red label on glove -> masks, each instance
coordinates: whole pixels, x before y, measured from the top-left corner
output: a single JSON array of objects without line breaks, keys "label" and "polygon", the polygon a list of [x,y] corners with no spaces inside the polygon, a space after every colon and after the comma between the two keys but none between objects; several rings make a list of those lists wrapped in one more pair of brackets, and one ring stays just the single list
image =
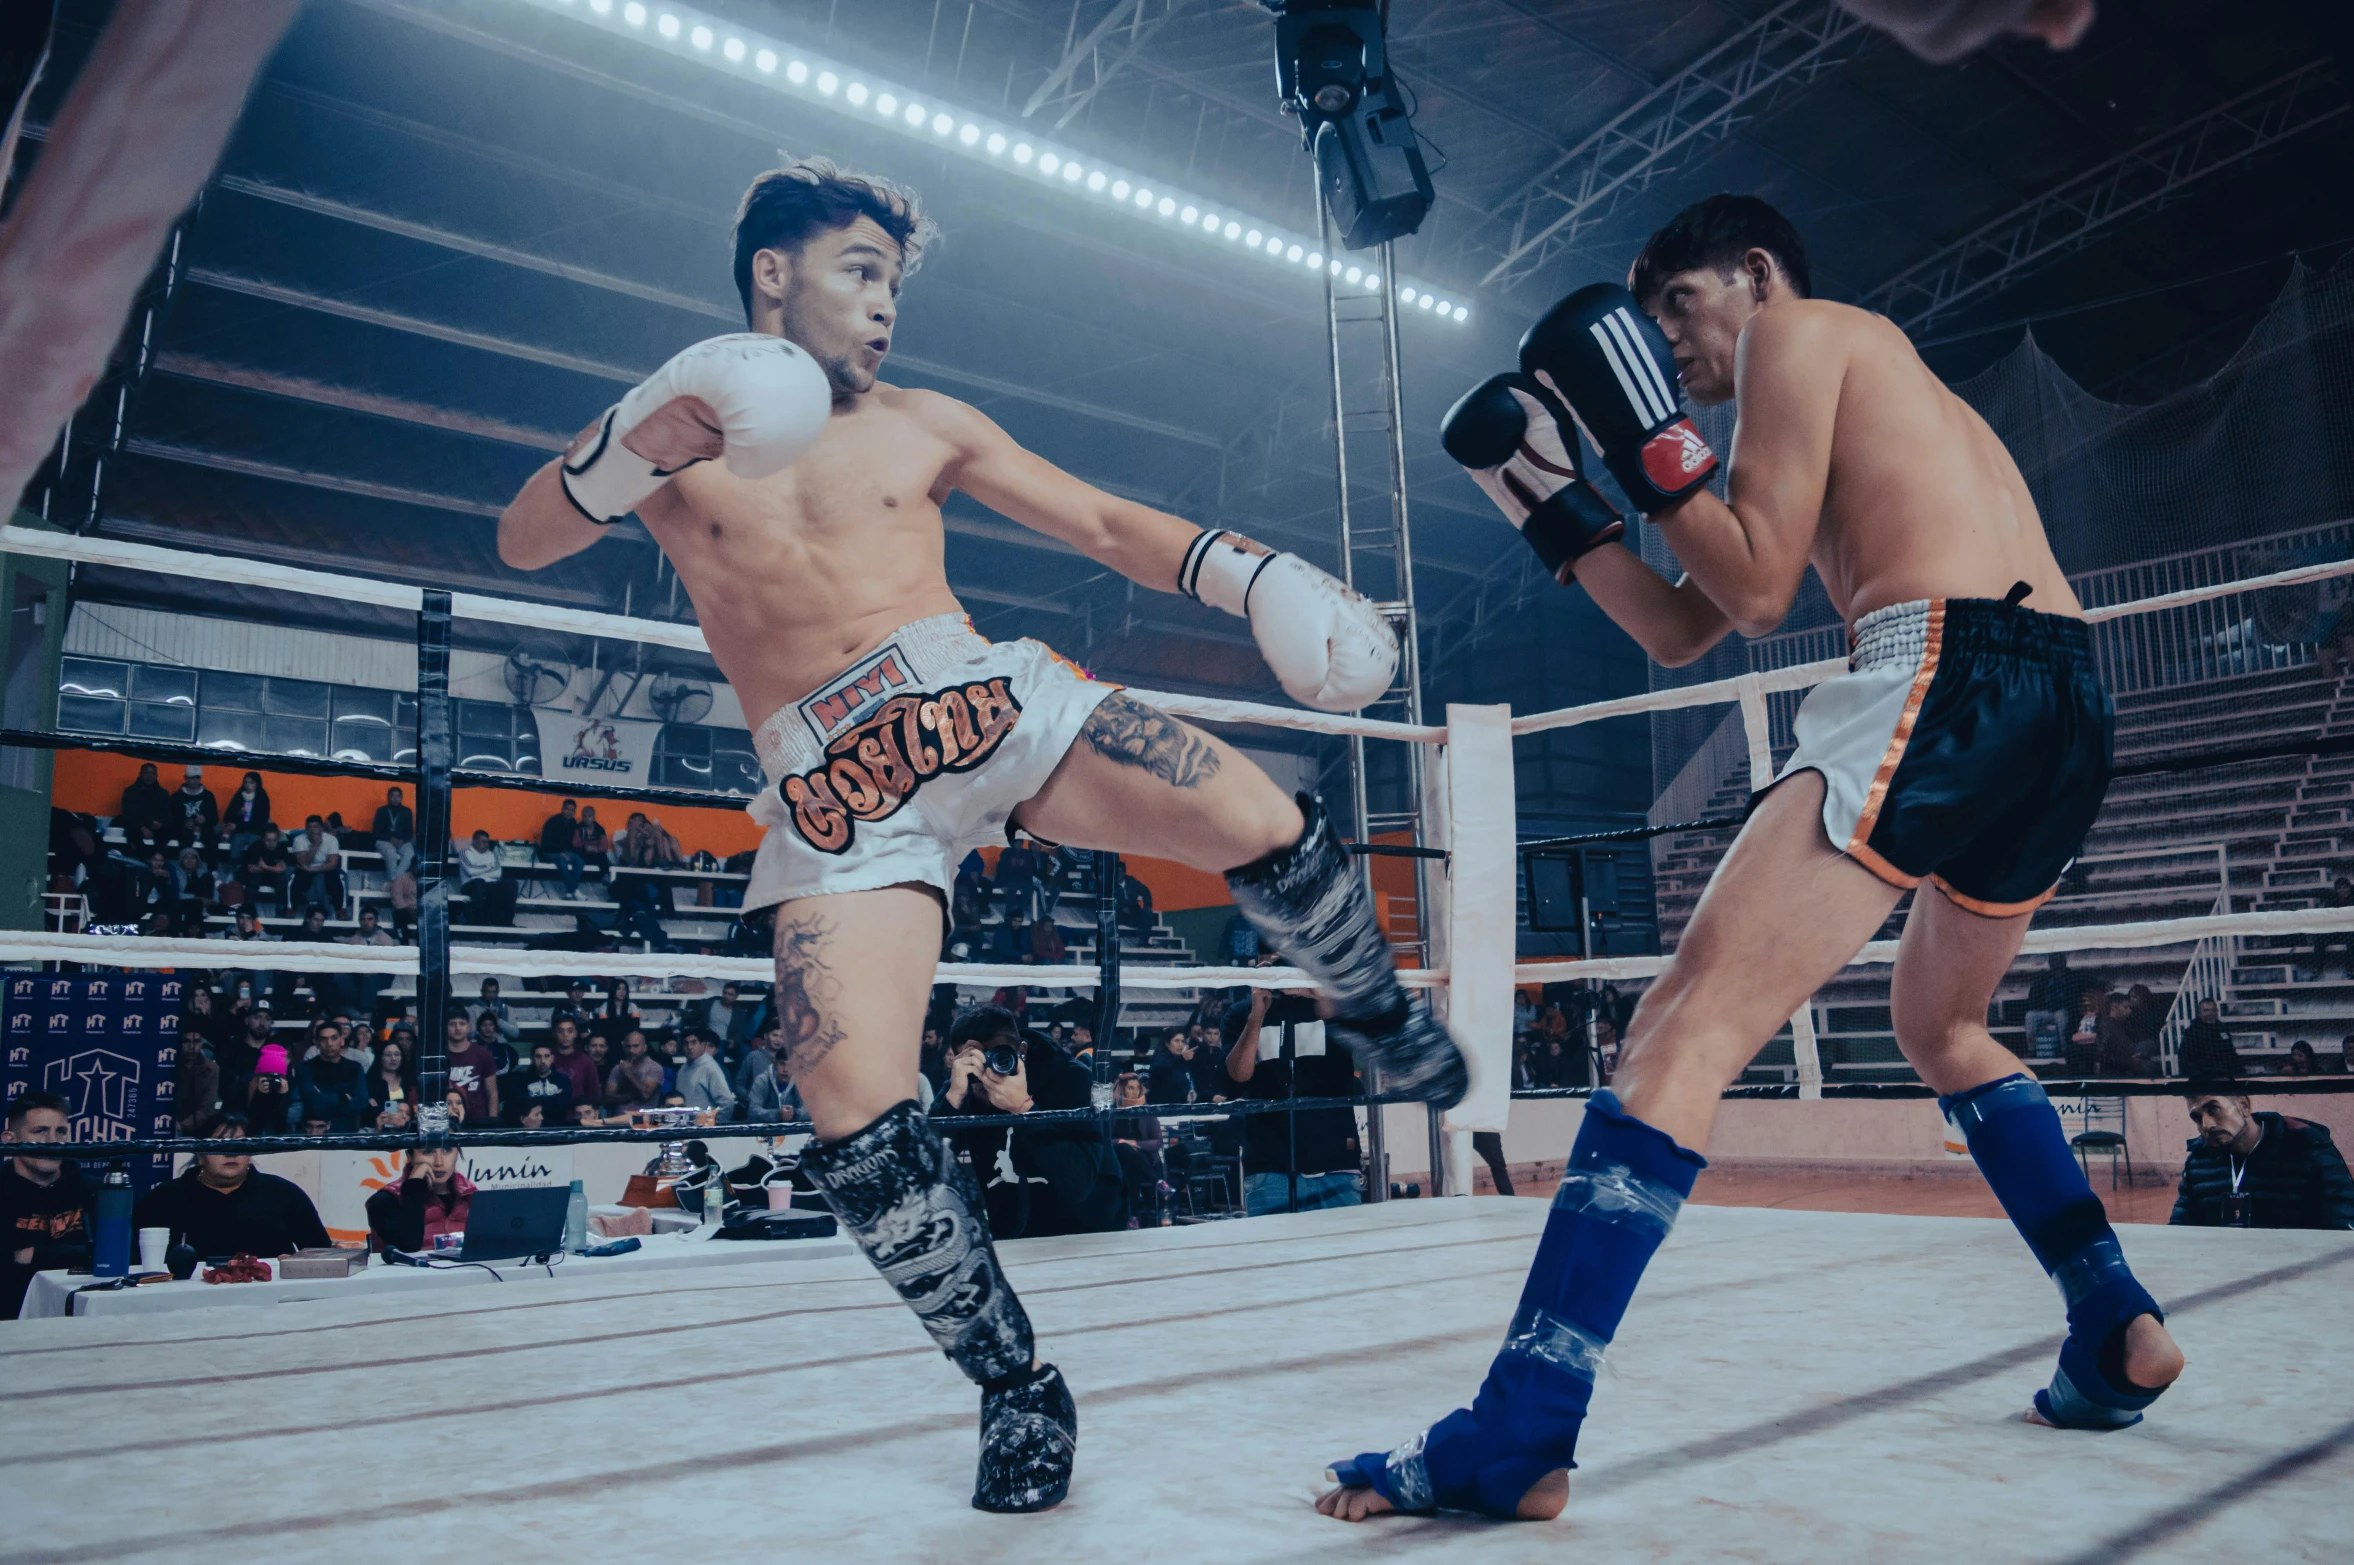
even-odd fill
[{"label": "red label on glove", "polygon": [[1682,494],[1715,469],[1717,456],[1688,419],[1679,419],[1653,435],[1640,449],[1640,461],[1646,477],[1659,489],[1670,494]]}]

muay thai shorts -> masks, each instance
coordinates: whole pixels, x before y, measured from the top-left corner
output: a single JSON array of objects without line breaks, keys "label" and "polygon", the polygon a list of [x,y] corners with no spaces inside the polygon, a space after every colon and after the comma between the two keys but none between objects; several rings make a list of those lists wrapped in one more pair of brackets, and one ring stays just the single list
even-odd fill
[{"label": "muay thai shorts", "polygon": [[2083,843],[2103,802],[2111,771],[2114,707],[2100,682],[2085,621],[2021,608],[2017,590],[2010,599],[1938,599],[1896,604],[1865,615],[1852,627],[1849,671],[1813,688],[1795,716],[1796,749],[1774,783],[1811,769],[1824,779],[1823,824],[1830,844],[1891,885],[1911,889],[1927,878],[1960,907],[1990,917],[2029,913],[2048,899]]},{"label": "muay thai shorts", "polygon": [[745,905],[752,909],[802,897],[919,883],[950,893],[956,864],[974,847],[1004,843],[1010,814],[1041,790],[1095,708],[1112,691],[1036,640],[991,643],[962,615],[942,615],[907,623],[815,692],[767,717],[752,736],[769,784],[750,809],[766,830],[752,870]]}]

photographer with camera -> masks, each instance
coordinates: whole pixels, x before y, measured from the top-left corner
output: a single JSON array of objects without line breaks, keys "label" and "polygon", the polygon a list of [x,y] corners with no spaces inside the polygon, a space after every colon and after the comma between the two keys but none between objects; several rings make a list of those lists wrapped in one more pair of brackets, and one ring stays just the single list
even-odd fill
[{"label": "photographer with camera", "polygon": [[[1072,1121],[1025,1127],[984,1127],[949,1132],[951,1143],[970,1156],[976,1181],[983,1186],[993,1235],[998,1239],[1107,1231],[1124,1227],[1127,1213],[1122,1173],[1107,1123]],[[936,1112],[1017,1117],[1036,1111],[1089,1107],[1090,1072],[1038,1035],[1024,1033],[1009,1010],[985,1005],[958,1016],[947,1037],[948,1079]]]},{"label": "photographer with camera", "polygon": [[[1220,1029],[1226,1048],[1223,1069],[1237,1096],[1259,1101],[1362,1096],[1352,1057],[1335,1041],[1329,1042],[1315,1003],[1309,996],[1253,989],[1248,1000],[1231,1006]],[[1356,1115],[1346,1107],[1248,1115],[1243,1128],[1244,1203],[1247,1216],[1357,1205],[1363,1202]],[[1280,959],[1263,954],[1259,965],[1270,965]]]}]

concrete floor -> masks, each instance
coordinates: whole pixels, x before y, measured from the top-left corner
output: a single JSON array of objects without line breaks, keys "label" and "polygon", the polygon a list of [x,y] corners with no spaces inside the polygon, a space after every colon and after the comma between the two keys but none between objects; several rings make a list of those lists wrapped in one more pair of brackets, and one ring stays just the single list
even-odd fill
[{"label": "concrete floor", "polygon": [[991,1518],[968,1510],[975,1400],[874,1276],[849,1260],[745,1267],[668,1288],[514,1282],[412,1320],[370,1301],[199,1311],[142,1321],[54,1320],[0,1327],[0,1565],[107,1560],[761,1559],[915,1561],[1719,1560],[1890,1561],[2345,1559],[2354,1521],[2354,1337],[2345,1329],[2354,1235],[2130,1228],[2123,1237],[2139,1271],[2172,1308],[2191,1373],[2143,1427],[2102,1437],[2042,1430],[2017,1420],[2057,1346],[2059,1301],[2005,1223],[1968,1219],[1693,1206],[1652,1269],[1603,1378],[1567,1514],[1557,1523],[1498,1527],[1450,1517],[1345,1528],[1308,1509],[1328,1459],[1393,1443],[1469,1394],[1502,1332],[1546,1204],[1473,1198],[1006,1246],[1014,1277],[1083,1409],[1079,1480],[1069,1503],[1043,1518]]}]

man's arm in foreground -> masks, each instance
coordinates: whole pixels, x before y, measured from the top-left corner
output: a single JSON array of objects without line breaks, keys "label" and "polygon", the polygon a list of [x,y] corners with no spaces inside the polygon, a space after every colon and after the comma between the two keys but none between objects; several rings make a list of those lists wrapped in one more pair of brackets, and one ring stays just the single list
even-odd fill
[{"label": "man's arm in foreground", "polygon": [[1785,617],[1808,565],[1826,493],[1833,433],[1847,359],[1834,322],[1811,310],[1785,309],[1762,312],[1744,331],[1736,356],[1735,395],[1740,417],[1733,443],[1726,501],[1704,488],[1653,518],[1698,587],[1745,636],[1771,633]]},{"label": "man's arm in foreground", "polygon": [[1669,668],[1691,664],[1723,638],[1732,627],[1732,620],[1704,593],[1688,574],[1671,584],[1629,548],[1608,544],[1576,560],[1574,581],[1585,588],[1600,609],[1643,648],[1652,661]]},{"label": "man's arm in foreground", "polygon": [[1142,586],[1161,592],[1178,592],[1179,569],[1189,546],[1202,529],[1182,518],[1112,495],[1066,472],[1024,448],[985,415],[961,401],[936,393],[910,392],[916,416],[955,449],[957,456],[942,476],[936,500],[957,489],[1024,526],[1065,543]]},{"label": "man's arm in foreground", "polygon": [[[502,562],[517,570],[533,571],[591,547],[609,530],[588,518],[570,499],[561,485],[561,457],[550,460],[534,473],[501,514],[497,526],[497,549]],[[575,446],[602,426],[602,417],[576,437]]]}]

